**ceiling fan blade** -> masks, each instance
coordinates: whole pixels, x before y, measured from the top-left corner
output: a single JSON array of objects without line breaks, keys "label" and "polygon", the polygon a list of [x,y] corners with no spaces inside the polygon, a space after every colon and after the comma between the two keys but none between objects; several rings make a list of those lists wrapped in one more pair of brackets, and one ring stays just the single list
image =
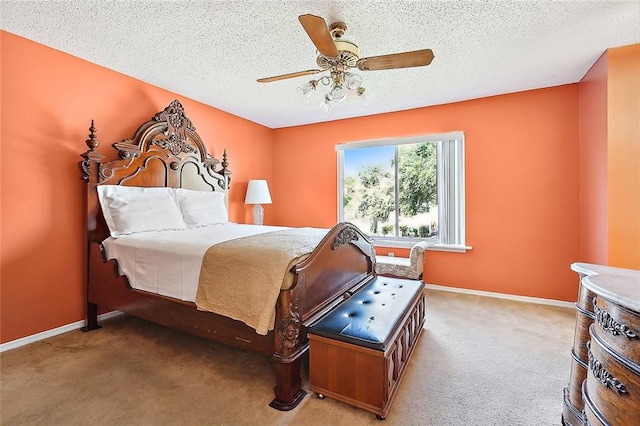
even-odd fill
[{"label": "ceiling fan blade", "polygon": [[324,71],[320,69],[312,69],[314,70],[309,70],[297,72],[281,75],[263,78],[256,80],[261,83],[271,82],[285,79],[308,75],[313,74]]},{"label": "ceiling fan blade", "polygon": [[431,49],[423,49],[414,51],[378,56],[358,59],[357,68],[364,71],[367,70],[380,70],[424,66],[429,65],[434,57],[433,53]]},{"label": "ceiling fan blade", "polygon": [[320,53],[328,57],[337,57],[339,53],[336,47],[330,32],[323,18],[313,15],[307,14],[299,16],[299,20],[310,38]]}]

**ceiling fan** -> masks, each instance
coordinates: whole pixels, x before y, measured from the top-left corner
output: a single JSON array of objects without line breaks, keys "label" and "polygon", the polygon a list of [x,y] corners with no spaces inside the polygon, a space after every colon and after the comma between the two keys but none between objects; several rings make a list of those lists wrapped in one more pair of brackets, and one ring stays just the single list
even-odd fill
[{"label": "ceiling fan", "polygon": [[328,26],[323,18],[313,15],[308,14],[299,16],[299,20],[318,52],[316,61],[319,68],[258,79],[259,83],[264,83],[320,73],[328,71],[331,76],[324,76],[316,80],[311,80],[298,88],[298,92],[306,99],[310,96],[320,83],[331,87],[330,91],[325,95],[321,108],[329,112],[332,103],[345,101],[350,91],[355,92],[358,97],[363,96],[365,89],[361,86],[362,80],[360,75],[348,70],[355,68],[361,71],[372,71],[424,66],[429,65],[434,57],[432,49],[425,49],[378,56],[361,58],[357,44],[342,38],[347,28],[346,24],[342,22],[336,22]]}]

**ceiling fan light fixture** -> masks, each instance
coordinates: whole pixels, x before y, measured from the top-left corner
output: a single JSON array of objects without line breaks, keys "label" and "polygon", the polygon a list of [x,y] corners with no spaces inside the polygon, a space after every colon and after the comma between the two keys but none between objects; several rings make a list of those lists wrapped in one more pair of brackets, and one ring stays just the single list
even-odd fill
[{"label": "ceiling fan light fixture", "polygon": [[317,80],[311,80],[297,88],[297,93],[304,99],[308,99],[316,89],[318,82]]},{"label": "ceiling fan light fixture", "polygon": [[362,77],[358,74],[357,74],[350,72],[345,72],[343,78],[345,84],[347,89],[352,90],[358,89],[361,86],[362,82]]},{"label": "ceiling fan light fixture", "polygon": [[347,97],[348,92],[347,91],[344,86],[340,83],[336,83],[327,95],[327,98],[331,101],[337,102],[341,102],[345,100]]},{"label": "ceiling fan light fixture", "polygon": [[370,96],[364,87],[360,86],[357,90],[358,100],[361,104],[362,106],[367,107],[369,106],[370,100]]},{"label": "ceiling fan light fixture", "polygon": [[332,101],[333,100],[329,99],[329,94],[325,95],[323,100],[319,107],[323,112],[328,113],[331,111],[332,105]]}]

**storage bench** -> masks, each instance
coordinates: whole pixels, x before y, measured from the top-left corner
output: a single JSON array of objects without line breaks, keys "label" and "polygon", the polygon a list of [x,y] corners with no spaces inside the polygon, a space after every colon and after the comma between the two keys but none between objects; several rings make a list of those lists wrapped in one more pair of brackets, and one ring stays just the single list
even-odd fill
[{"label": "storage bench", "polygon": [[328,396],[374,413],[380,420],[385,418],[419,336],[425,320],[425,308],[424,285],[422,281],[378,276],[309,328],[309,388],[321,398]]}]

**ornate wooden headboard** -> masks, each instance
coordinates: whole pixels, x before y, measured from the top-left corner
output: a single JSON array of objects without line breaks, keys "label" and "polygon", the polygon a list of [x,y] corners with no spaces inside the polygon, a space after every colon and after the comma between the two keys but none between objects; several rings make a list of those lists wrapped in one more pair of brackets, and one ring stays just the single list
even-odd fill
[{"label": "ornate wooden headboard", "polygon": [[108,236],[108,230],[104,221],[98,200],[96,186],[104,184],[149,187],[169,187],[208,191],[227,191],[231,173],[228,169],[227,155],[225,150],[221,161],[210,155],[190,119],[185,115],[183,106],[178,100],[174,100],[162,111],[156,114],[152,119],[141,124],[132,138],[123,140],[112,145],[118,151],[119,160],[103,162],[104,156],[97,151],[99,145],[93,120],[89,129],[89,138],[86,142],[89,150],[82,154],[83,159],[80,163],[83,178],[87,183],[87,222],[89,241],[100,242]]}]

